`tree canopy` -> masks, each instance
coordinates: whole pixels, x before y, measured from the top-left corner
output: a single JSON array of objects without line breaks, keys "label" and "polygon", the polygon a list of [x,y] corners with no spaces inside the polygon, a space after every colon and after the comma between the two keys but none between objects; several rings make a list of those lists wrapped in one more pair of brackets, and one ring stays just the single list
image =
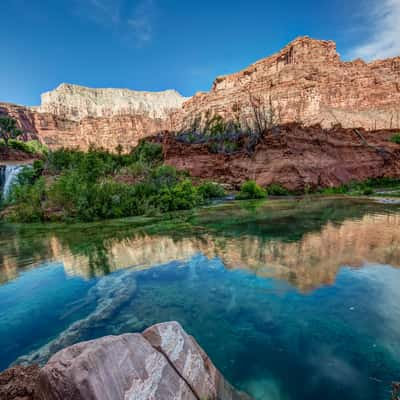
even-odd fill
[{"label": "tree canopy", "polygon": [[9,140],[11,139],[15,139],[19,136],[22,135],[23,131],[18,128],[16,120],[12,118],[4,116],[0,116],[0,139],[3,139],[5,144],[8,146]]}]

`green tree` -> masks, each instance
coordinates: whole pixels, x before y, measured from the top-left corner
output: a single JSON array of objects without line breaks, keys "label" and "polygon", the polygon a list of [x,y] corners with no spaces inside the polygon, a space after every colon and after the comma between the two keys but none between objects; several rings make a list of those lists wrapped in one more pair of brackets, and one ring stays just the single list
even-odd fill
[{"label": "green tree", "polygon": [[261,199],[267,197],[267,191],[256,183],[254,180],[249,180],[242,184],[240,192],[237,197],[239,199]]},{"label": "green tree", "polygon": [[16,120],[12,118],[2,116],[4,117],[0,117],[0,138],[4,140],[4,141],[7,147],[9,143],[10,138],[11,139],[15,139],[23,133],[20,129],[18,129]]}]

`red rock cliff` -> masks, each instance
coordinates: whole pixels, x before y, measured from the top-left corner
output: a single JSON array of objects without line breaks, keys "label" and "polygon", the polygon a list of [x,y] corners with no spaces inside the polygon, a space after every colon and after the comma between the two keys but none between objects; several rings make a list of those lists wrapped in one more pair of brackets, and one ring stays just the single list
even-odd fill
[{"label": "red rock cliff", "polygon": [[400,57],[367,63],[361,60],[342,62],[337,52],[335,43],[331,41],[314,40],[303,36],[293,41],[277,54],[257,62],[237,73],[216,78],[209,93],[199,93],[183,104],[183,110],[175,114],[175,123],[178,128],[192,124],[195,117],[202,116],[204,120],[207,110],[235,120],[235,110],[239,107],[243,118],[250,117],[249,95],[261,98],[267,108],[273,111],[275,123],[300,122],[306,125],[322,124],[325,128],[340,123],[345,127],[362,127],[366,129],[400,128]]},{"label": "red rock cliff", "polygon": [[0,104],[0,114],[9,114],[16,118],[28,136],[37,138],[53,148],[64,146],[78,146],[85,149],[91,142],[113,150],[119,143],[127,150],[141,138],[162,130],[189,128],[198,117],[204,123],[206,115],[219,114],[229,119],[239,119],[241,123],[251,123],[252,115],[250,96],[259,99],[266,111],[273,115],[273,123],[278,124],[300,122],[307,126],[319,123],[326,128],[338,123],[346,127],[362,127],[368,130],[379,129],[400,128],[400,57],[367,63],[360,60],[349,62],[341,61],[334,42],[318,40],[303,37],[295,40],[278,53],[255,63],[238,73],[216,78],[210,92],[197,94],[188,100],[174,91],[168,91],[156,93],[130,91],[125,89],[91,89],[63,83],[56,90],[43,94],[41,106],[30,108],[7,104]]}]

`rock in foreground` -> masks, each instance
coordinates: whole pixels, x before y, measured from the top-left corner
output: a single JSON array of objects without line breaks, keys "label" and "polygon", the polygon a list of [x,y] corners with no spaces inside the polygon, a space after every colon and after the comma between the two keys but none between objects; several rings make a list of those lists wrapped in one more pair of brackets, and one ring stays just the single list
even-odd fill
[{"label": "rock in foreground", "polygon": [[[76,344],[56,353],[41,370],[33,395],[26,399],[49,400],[198,400],[202,399],[213,400],[248,400],[249,396],[235,390],[223,377],[206,354],[192,337],[187,334],[177,322],[169,322],[156,325],[148,329],[142,334],[137,333],[118,336],[109,336],[95,340]],[[0,379],[10,374],[9,370],[0,375]],[[7,400],[21,399],[10,396]],[[20,385],[28,385],[23,380]],[[0,386],[0,394],[4,388]]]},{"label": "rock in foreground", "polygon": [[18,366],[9,369],[0,374],[0,400],[33,400],[37,399],[35,395],[37,391],[37,380],[38,382],[40,368],[36,365],[29,366]]}]

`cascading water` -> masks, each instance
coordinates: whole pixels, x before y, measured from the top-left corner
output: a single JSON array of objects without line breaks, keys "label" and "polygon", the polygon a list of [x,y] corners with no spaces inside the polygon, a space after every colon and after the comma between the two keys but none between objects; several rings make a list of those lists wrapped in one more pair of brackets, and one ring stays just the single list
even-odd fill
[{"label": "cascading water", "polygon": [[4,167],[3,166],[1,176],[2,174],[2,179],[0,179],[0,183],[2,187],[2,199],[5,200],[9,194],[11,187],[18,175],[20,173],[24,166],[22,165],[8,165]]}]

